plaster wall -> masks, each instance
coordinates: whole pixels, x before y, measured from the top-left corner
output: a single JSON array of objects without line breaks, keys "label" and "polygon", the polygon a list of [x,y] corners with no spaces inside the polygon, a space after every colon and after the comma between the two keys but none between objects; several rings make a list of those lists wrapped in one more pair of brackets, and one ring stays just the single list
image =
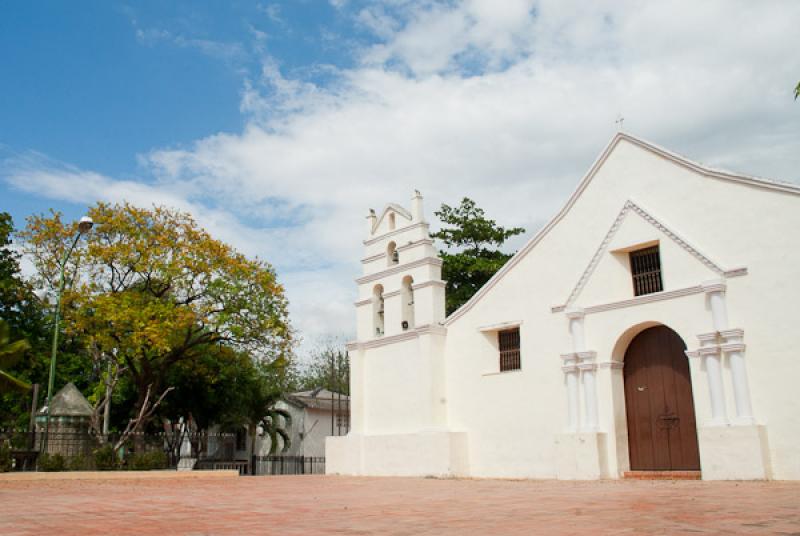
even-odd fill
[{"label": "plaster wall", "polygon": [[[800,289],[794,274],[800,262],[800,195],[703,175],[622,137],[565,213],[473,301],[445,321],[446,334],[434,345],[423,346],[414,334],[387,339],[384,345],[372,345],[366,317],[358,306],[359,344],[354,350],[353,387],[354,431],[364,435],[348,437],[360,452],[355,472],[366,474],[419,474],[389,447],[422,453],[422,434],[433,427],[464,436],[468,446],[459,451],[466,461],[458,471],[472,476],[553,478],[559,476],[560,453],[567,448],[601,457],[587,465],[583,478],[618,477],[629,468],[622,363],[628,342],[642,329],[663,323],[676,331],[692,351],[699,346],[697,336],[714,330],[708,297],[700,286],[709,279],[725,281],[728,327],[744,329],[745,359],[757,432],[745,430],[737,420],[727,359],[723,359],[723,379],[728,420],[726,437],[751,439],[725,442],[712,429],[707,367],[702,357],[689,360],[702,461],[715,478],[739,478],[732,464],[758,439],[771,478],[800,480],[800,460],[796,446],[800,437],[800,399],[796,391],[800,330],[796,330]],[[575,351],[564,306],[584,309],[585,349],[596,353],[598,428],[585,431],[584,400],[580,400],[580,435],[566,440],[567,398],[561,355]],[[635,300],[626,258],[629,249],[656,243],[660,246],[664,292]],[[520,325],[522,370],[501,373],[498,369],[497,332],[504,325]],[[387,291],[399,286],[403,272],[383,278]],[[436,278],[436,267],[427,264],[419,279]],[[389,471],[389,462],[402,465]]]},{"label": "plaster wall", "polygon": [[364,434],[413,433],[430,427],[430,417],[433,405],[431,395],[433,386],[429,368],[429,362],[421,353],[417,338],[385,346],[371,349],[364,363],[366,379],[364,383],[365,402],[364,407]]},{"label": "plaster wall", "polygon": [[[564,304],[628,199],[633,201],[725,269],[747,266],[746,276],[726,278],[729,327],[745,329],[746,361],[756,419],[767,425],[773,477],[800,479],[800,459],[794,450],[798,438],[800,401],[793,390],[797,378],[793,370],[800,342],[795,306],[800,296],[794,273],[800,261],[799,237],[789,229],[800,229],[799,196],[702,176],[625,141],[619,144],[565,216],[532,250],[464,314],[446,323],[448,330],[446,352],[451,424],[470,433],[470,471],[475,476],[520,476],[551,477],[555,475],[554,436],[566,424],[566,395],[558,355],[572,351],[566,315],[552,312],[550,307]],[[626,345],[616,346],[621,336],[633,327],[664,323],[676,331],[691,349],[698,347],[696,335],[714,330],[706,295],[699,293],[585,315],[586,349],[597,351],[599,428],[608,437],[609,476],[617,476],[627,468],[627,447],[620,370],[602,367],[604,362],[623,359]],[[587,308],[634,297],[624,264],[611,250],[657,240],[661,246],[665,292],[701,284],[706,279],[722,277],[664,233],[635,214],[628,214],[585,286],[572,305]],[[497,358],[482,326],[521,320],[522,371],[488,375]],[[696,413],[700,427],[710,419],[709,398],[703,363],[691,363]],[[728,414],[735,417],[729,371],[725,371]]]}]

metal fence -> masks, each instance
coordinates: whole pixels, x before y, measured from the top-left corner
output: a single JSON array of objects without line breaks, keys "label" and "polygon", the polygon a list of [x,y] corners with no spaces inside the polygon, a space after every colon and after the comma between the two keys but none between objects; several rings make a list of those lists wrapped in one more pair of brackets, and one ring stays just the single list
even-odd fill
[{"label": "metal fence", "polygon": [[285,456],[255,456],[254,461],[255,475],[280,475],[325,474],[325,457]]},{"label": "metal fence", "polygon": [[[100,439],[90,431],[73,432],[51,431],[48,436],[45,431],[0,430],[0,447],[10,452],[12,471],[62,471],[119,469],[176,468],[180,459],[181,446],[186,438],[191,446],[191,457],[198,459],[194,469],[203,470],[237,470],[239,474],[272,475],[282,475],[325,474],[325,458],[300,456],[253,456],[251,461],[234,459],[236,435],[228,433],[189,432],[184,431],[132,434],[113,457],[103,457],[101,451],[116,443],[120,437],[114,433]],[[155,453],[155,463],[145,455]]]},{"label": "metal fence", "polygon": [[180,458],[181,446],[185,438],[191,446],[191,456],[208,465],[224,463],[237,463],[246,467],[247,461],[233,461],[235,434],[225,433],[210,433],[203,431],[179,431],[131,434],[117,452],[115,458],[103,460],[100,452],[104,447],[117,444],[120,435],[114,433],[104,437],[98,437],[90,431],[38,431],[9,430],[0,430],[0,447],[8,449],[11,459],[11,469],[15,471],[48,470],[71,470],[118,469],[135,468],[145,463],[153,464],[153,458],[148,462],[141,455],[156,453],[155,464],[164,468],[175,468]]}]

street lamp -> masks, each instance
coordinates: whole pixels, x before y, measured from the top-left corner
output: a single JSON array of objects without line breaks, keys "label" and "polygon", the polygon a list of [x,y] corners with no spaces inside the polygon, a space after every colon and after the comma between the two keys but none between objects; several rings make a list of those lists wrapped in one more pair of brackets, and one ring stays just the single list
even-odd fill
[{"label": "street lamp", "polygon": [[78,231],[70,247],[65,253],[59,266],[60,270],[60,283],[57,291],[54,318],[53,337],[47,395],[46,431],[43,446],[43,451],[47,453],[47,445],[49,438],[50,417],[51,411],[52,393],[54,385],[54,380],[56,363],[60,314],[61,299],[65,286],[65,271],[66,265],[81,236],[89,232],[94,224],[92,219],[88,216],[84,216],[79,220],[78,227]]}]

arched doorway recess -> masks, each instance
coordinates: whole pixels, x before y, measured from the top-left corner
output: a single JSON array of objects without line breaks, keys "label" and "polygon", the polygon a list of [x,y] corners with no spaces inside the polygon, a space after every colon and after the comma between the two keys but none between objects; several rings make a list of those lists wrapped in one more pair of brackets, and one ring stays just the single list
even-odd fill
[{"label": "arched doorway recess", "polygon": [[643,330],[633,339],[626,350],[624,361],[624,379],[630,465],[632,471],[700,471],[699,452],[689,364],[685,353],[686,345],[679,335],[666,326],[660,325]]}]

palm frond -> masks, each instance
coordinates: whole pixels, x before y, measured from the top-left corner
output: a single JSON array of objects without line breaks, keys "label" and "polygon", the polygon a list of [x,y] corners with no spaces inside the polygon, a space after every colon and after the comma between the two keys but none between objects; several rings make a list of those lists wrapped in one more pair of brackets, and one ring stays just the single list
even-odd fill
[{"label": "palm frond", "polygon": [[0,341],[0,367],[5,368],[11,367],[21,359],[25,351],[30,350],[30,344],[25,340],[19,340],[11,343]]},{"label": "palm frond", "polygon": [[292,419],[291,414],[287,411],[282,409],[276,408],[271,408],[268,413],[271,418],[276,421],[275,417],[278,416],[282,417],[287,425],[291,425]]},{"label": "palm frond", "polygon": [[26,382],[15,377],[4,371],[0,370],[0,393],[10,392],[14,391],[23,392],[27,391],[31,389],[31,385]]},{"label": "palm frond", "polygon": [[283,442],[283,447],[281,451],[282,453],[286,453],[291,447],[291,441],[290,437],[286,431],[280,428],[279,428],[274,431],[279,435],[280,435]]}]

